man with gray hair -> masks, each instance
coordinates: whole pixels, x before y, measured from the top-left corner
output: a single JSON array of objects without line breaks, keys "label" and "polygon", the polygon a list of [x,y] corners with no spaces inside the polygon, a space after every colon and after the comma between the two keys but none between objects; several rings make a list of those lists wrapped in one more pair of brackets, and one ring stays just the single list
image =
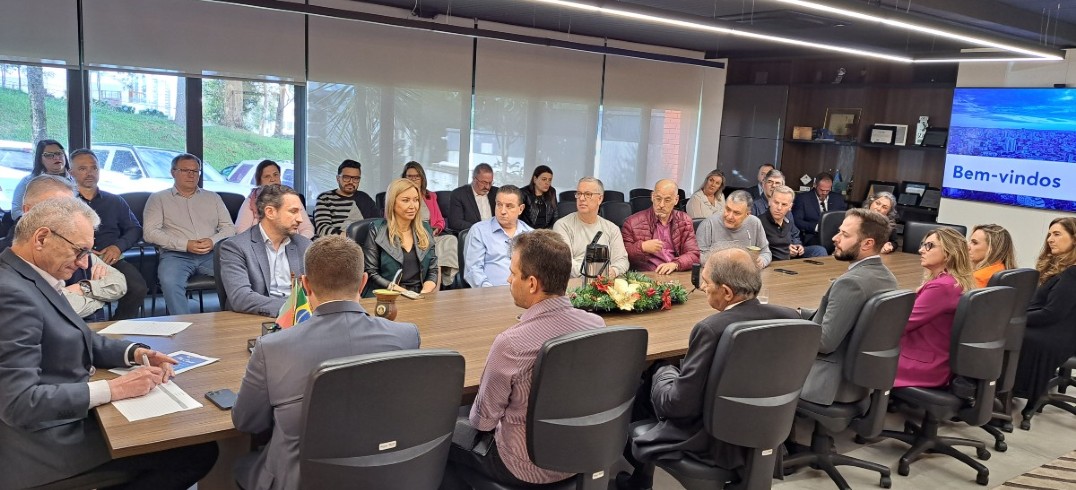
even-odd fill
[{"label": "man with gray hair", "polygon": [[[202,478],[216,462],[217,448],[214,442],[114,460],[90,409],[111,401],[143,396],[172,376],[175,360],[142,344],[104,337],[90,330],[60,293],[74,271],[88,266],[99,218],[88,205],[69,196],[42,201],[25,213],[17,225],[14,246],[0,254],[0,315],[6,322],[0,330],[0,442],[0,459],[6,467],[0,474],[0,488],[24,488],[40,486],[92,470],[130,472],[135,480],[126,484],[133,488],[186,489]],[[135,371],[107,380],[89,381],[92,370],[140,365]]]},{"label": "man with gray hair", "polygon": [[[674,454],[679,458],[690,452],[691,458],[725,469],[734,469],[744,464],[746,452],[744,448],[714,440],[705,429],[703,419],[704,396],[715,354],[724,330],[731,324],[742,321],[800,318],[797,312],[785,307],[760,303],[756,297],[762,286],[761,271],[747,251],[733,248],[714,251],[706,261],[700,275],[701,289],[705,292],[708,303],[717,312],[699,321],[692,329],[686,355],[679,368],[674,365],[660,367],[653,375],[649,403],[660,421],[643,435],[632,440],[632,454],[637,461],[643,463],[652,462]],[[652,475],[644,474],[638,463],[629,488],[652,488]],[[637,403],[646,403],[645,399],[637,398]]]},{"label": "man with gray hair", "polygon": [[780,186],[785,186],[785,176],[779,169],[773,169],[768,172],[764,182],[763,195],[755,199],[752,203],[751,214],[761,218],[767,214],[768,210],[769,200],[772,196],[775,189]]},{"label": "man with gray hair", "polygon": [[782,185],[772,191],[766,213],[759,217],[762,223],[773,259],[774,260],[785,260],[802,257],[807,258],[828,256],[827,248],[817,245],[804,246],[801,240],[799,231],[792,219],[788,216],[794,199],[794,191],[789,187]]},{"label": "man with gray hair", "polygon": [[758,217],[749,215],[749,210],[752,200],[749,193],[741,190],[733,192],[726,200],[724,212],[721,216],[715,214],[701,222],[696,233],[698,245],[704,262],[712,251],[727,248],[745,248],[756,257],[756,264],[761,268],[766,267],[771,261],[772,257],[762,224]]},{"label": "man with gray hair", "polygon": [[628,271],[630,266],[627,252],[624,245],[620,228],[613,223],[599,216],[598,212],[604,196],[604,186],[599,179],[592,177],[584,177],[578,181],[576,196],[576,211],[560,218],[554,223],[553,230],[561,235],[572,251],[572,264],[571,273],[572,277],[580,277],[587,246],[597,238],[597,243],[608,246],[609,250],[609,265],[602,276],[613,277]]},{"label": "man with gray hair", "polygon": [[492,167],[486,163],[480,163],[473,170],[471,184],[458,187],[451,194],[447,220],[449,229],[457,232],[470,229],[473,224],[493,217],[493,210],[496,206],[495,199],[498,188],[493,185],[494,173]]},{"label": "man with gray hair", "polygon": [[303,256],[311,243],[310,239],[298,234],[299,227],[307,217],[296,190],[284,185],[268,185],[257,189],[255,200],[258,224],[239,234],[224,241],[220,248],[221,281],[226,293],[226,305],[221,306],[233,311],[268,316],[277,316],[291,291],[292,278],[304,274]]}]

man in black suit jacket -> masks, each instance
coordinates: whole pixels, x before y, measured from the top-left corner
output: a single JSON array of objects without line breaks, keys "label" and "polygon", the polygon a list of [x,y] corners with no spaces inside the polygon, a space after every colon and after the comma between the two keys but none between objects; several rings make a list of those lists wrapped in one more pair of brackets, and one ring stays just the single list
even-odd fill
[{"label": "man in black suit jacket", "polygon": [[744,190],[751,194],[753,199],[757,199],[764,195],[765,187],[765,182],[767,174],[772,170],[775,169],[774,165],[767,163],[758,166],[757,185],[748,187]]},{"label": "man in black suit jacket", "polygon": [[823,241],[833,238],[819,236],[821,216],[826,212],[835,211],[847,211],[847,204],[840,195],[831,192],[834,179],[832,175],[827,172],[822,172],[815,177],[815,188],[811,191],[798,194],[794,200],[792,212],[795,225],[803,235],[803,245],[820,245]]},{"label": "man in black suit jacket", "polygon": [[[491,219],[496,206],[495,199],[498,188],[492,185],[493,181],[493,169],[489,164],[481,163],[475,167],[472,176],[472,183],[455,189],[451,193],[447,227],[454,232],[468,230],[476,222]],[[488,201],[488,209],[485,205],[484,201]]]},{"label": "man in black suit jacket", "polygon": [[[799,318],[797,312],[789,308],[761,303],[755,298],[762,285],[760,268],[744,249],[723,249],[710,255],[699,277],[710,306],[719,311],[696,324],[691,333],[687,353],[679,369],[672,365],[663,366],[654,373],[650,401],[659,421],[657,425],[632,441],[632,455],[640,462],[682,459],[688,453],[695,459],[724,468],[733,469],[743,465],[745,461],[745,450],[738,446],[722,443],[711,438],[703,426],[703,412],[705,388],[720,338],[726,327],[740,321]],[[634,488],[651,488],[651,475],[643,475],[638,466],[628,486]]]}]

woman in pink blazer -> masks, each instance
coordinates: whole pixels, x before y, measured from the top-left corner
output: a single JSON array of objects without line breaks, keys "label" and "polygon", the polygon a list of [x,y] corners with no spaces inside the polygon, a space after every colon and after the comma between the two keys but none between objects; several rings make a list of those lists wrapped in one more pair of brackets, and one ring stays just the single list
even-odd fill
[{"label": "woman in pink blazer", "polygon": [[894,387],[937,387],[947,385],[950,381],[949,353],[952,324],[961,295],[975,286],[966,244],[963,236],[950,228],[944,227],[935,230],[924,238],[919,251],[925,272],[924,282],[917,292],[915,303],[901,340],[901,350]]}]

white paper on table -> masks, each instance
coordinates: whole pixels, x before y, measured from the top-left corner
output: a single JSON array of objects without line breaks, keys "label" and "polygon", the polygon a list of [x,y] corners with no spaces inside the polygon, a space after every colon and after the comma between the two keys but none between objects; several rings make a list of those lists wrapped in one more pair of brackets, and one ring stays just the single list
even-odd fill
[{"label": "white paper on table", "polygon": [[97,332],[101,334],[129,335],[166,336],[172,336],[182,331],[192,324],[189,322],[170,322],[127,320],[120,320]]},{"label": "white paper on table", "polygon": [[[187,351],[176,351],[167,355],[179,361],[173,366],[174,374],[178,375],[189,370],[216,362],[220,358],[213,358],[197,354]],[[124,375],[142,366],[136,365],[131,367],[109,369],[109,371],[118,375]]]},{"label": "white paper on table", "polygon": [[195,400],[173,382],[169,382],[157,386],[145,396],[115,401],[111,403],[131,422],[202,407],[203,405]]}]

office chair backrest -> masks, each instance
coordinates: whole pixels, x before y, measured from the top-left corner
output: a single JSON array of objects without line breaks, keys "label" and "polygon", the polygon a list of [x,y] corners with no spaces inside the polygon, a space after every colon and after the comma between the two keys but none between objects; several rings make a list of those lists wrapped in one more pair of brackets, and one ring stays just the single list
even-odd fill
[{"label": "office chair backrest", "polygon": [[423,349],[398,351],[341,358],[323,362],[312,375],[305,394],[302,416],[303,436],[300,440],[301,487],[305,489],[336,488],[386,488],[437,489],[442,479],[461,398],[464,372],[464,358],[455,351]]},{"label": "office chair backrest", "polygon": [[648,331],[637,327],[608,327],[567,334],[551,339],[544,344],[534,366],[527,418],[527,448],[533,462],[542,468],[571,473],[587,473],[609,469],[621,456],[625,446],[634,397],[646,355]]},{"label": "office chair backrest", "polygon": [[382,218],[368,218],[351,223],[346,230],[346,235],[351,239],[357,243],[360,247],[364,246],[369,234],[369,230],[373,223],[381,219]]},{"label": "office chair backrest", "polygon": [[599,209],[599,214],[604,218],[610,221],[618,227],[618,228],[622,226],[624,222],[632,213],[631,205],[624,202],[604,202]]},{"label": "office chair backrest", "polygon": [[988,282],[988,286],[1005,286],[1012,287],[1015,291],[1013,309],[1006,332],[1005,349],[1002,372],[998,382],[997,392],[1002,393],[1010,391],[1014,383],[1016,369],[1026,327],[1027,315],[1027,308],[1037,288],[1039,275],[1037,270],[1029,268],[1001,270],[994,274]]},{"label": "office chair backrest", "polygon": [[706,387],[703,411],[704,426],[713,437],[728,443],[749,448],[745,477],[746,486],[752,488],[764,481],[767,489],[772,476],[775,456],[774,451],[788,436],[801,390],[816,354],[822,327],[808,320],[782,320],[739,321],[727,327],[720,338]]},{"label": "office chair backrest", "polygon": [[904,225],[904,239],[902,247],[902,251],[908,253],[917,253],[922,241],[932,230],[942,227],[948,227],[953,229],[963,236],[967,235],[967,229],[964,225],[959,225],[940,223],[931,223],[915,221],[906,221]]},{"label": "office chair backrest", "polygon": [[851,335],[843,367],[843,374],[846,379],[859,386],[874,390],[889,390],[894,383],[899,357],[900,341],[915,301],[915,292],[908,290],[894,290],[877,293],[864,304]]},{"label": "office chair backrest", "polygon": [[562,218],[569,214],[573,213],[577,211],[576,203],[573,193],[573,198],[570,200],[561,200],[557,203],[558,211],[558,216]]},{"label": "office chair backrest", "polygon": [[700,225],[706,218],[697,218],[693,219],[693,228],[696,233],[698,231],[697,230]]},{"label": "office chair backrest", "polygon": [[149,192],[132,192],[128,193],[120,194],[120,197],[124,199],[140,223],[144,223],[144,212],[145,206],[151,193]]},{"label": "office chair backrest", "polygon": [[437,201],[440,210],[443,216],[447,218],[451,205],[451,190],[443,190],[441,191],[436,191]]},{"label": "office chair backrest", "polygon": [[633,213],[635,213],[651,208],[653,203],[651,197],[648,195],[646,196],[631,197],[630,202],[631,208]]},{"label": "office chair backrest", "polygon": [[240,210],[247,197],[240,194],[228,192],[219,192],[218,194],[222,200],[231,217],[232,223],[236,222]]},{"label": "office chair backrest", "polygon": [[614,190],[605,190],[603,197],[603,203],[609,203],[614,202],[621,203],[625,202],[625,196],[623,192]]},{"label": "office chair backrest", "polygon": [[219,240],[214,246],[213,251],[214,255],[213,260],[213,267],[215,283],[221,311],[229,311],[227,300],[227,293],[222,280],[220,251],[221,247],[225,240]]},{"label": "office chair backrest", "polygon": [[[819,237],[821,245],[831,254],[834,252],[834,246],[832,238],[837,234],[846,214],[846,211],[831,211],[824,214],[820,220],[819,229]],[[804,229],[799,231],[803,233]]]},{"label": "office chair backrest", "polygon": [[[375,204],[378,210],[383,214],[386,208],[386,191],[376,193],[375,198]],[[440,202],[438,205],[440,206]]]},{"label": "office chair backrest", "polygon": [[637,188],[629,190],[629,199],[633,199],[637,197],[643,197],[650,198],[651,194],[652,194],[653,190],[648,188]]},{"label": "office chair backrest", "polygon": [[569,201],[574,202],[576,199],[575,194],[577,190],[571,189],[573,190],[566,190],[559,193],[558,198],[558,202],[562,202]]},{"label": "office chair backrest", "polygon": [[998,286],[972,290],[964,293],[958,304],[952,327],[950,351],[950,367],[953,374],[975,380],[977,389],[974,403],[959,412],[960,417],[970,425],[977,426],[984,424],[991,418],[996,388],[996,380],[1000,377],[1005,346],[1006,330],[1009,324],[1016,292],[1012,287]]}]

